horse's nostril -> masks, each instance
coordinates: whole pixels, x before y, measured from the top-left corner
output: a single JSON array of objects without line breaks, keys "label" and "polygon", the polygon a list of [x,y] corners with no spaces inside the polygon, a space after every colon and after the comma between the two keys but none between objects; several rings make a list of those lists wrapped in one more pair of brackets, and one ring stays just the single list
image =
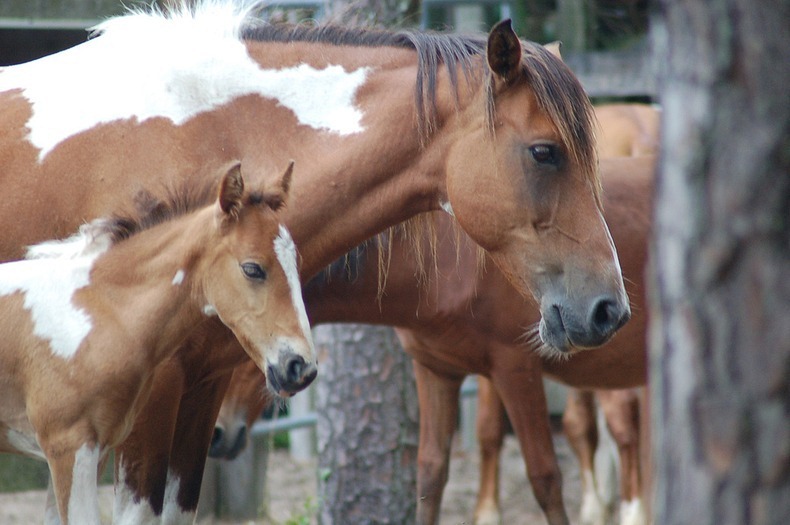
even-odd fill
[{"label": "horse's nostril", "polygon": [[215,427],[212,437],[211,442],[211,447],[215,447],[220,443],[222,442],[224,434],[224,430],[220,427]]},{"label": "horse's nostril", "polygon": [[608,298],[602,298],[597,301],[593,308],[591,318],[591,324],[598,333],[607,336],[621,327],[628,319],[627,313],[615,300]]},{"label": "horse's nostril", "polygon": [[291,357],[287,364],[286,370],[288,380],[293,382],[297,382],[301,380],[306,363],[303,357],[297,355],[292,357]]}]

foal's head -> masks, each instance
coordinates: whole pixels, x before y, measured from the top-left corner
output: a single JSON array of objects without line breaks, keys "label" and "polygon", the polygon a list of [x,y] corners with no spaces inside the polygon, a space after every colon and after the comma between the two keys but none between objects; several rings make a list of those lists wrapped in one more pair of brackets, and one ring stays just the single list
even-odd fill
[{"label": "foal's head", "polygon": [[209,315],[216,314],[233,332],[249,356],[265,374],[269,388],[278,395],[286,396],[304,389],[316,376],[316,363],[309,325],[302,298],[297,266],[296,248],[288,231],[278,220],[278,212],[286,202],[293,166],[291,162],[274,191],[246,191],[239,165],[232,168],[221,181],[215,212],[213,246],[207,247],[202,286],[207,303],[204,310]]}]

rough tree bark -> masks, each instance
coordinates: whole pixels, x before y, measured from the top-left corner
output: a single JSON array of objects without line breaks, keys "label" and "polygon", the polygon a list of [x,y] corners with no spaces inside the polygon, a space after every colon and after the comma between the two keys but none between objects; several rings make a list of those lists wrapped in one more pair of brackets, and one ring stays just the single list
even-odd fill
[{"label": "rough tree bark", "polygon": [[314,329],[314,339],[321,356],[320,377],[317,387],[317,434],[319,461],[319,522],[326,525],[383,524],[402,525],[413,523],[416,509],[416,465],[419,424],[416,387],[410,359],[402,349],[391,328],[347,324],[320,326]]},{"label": "rough tree bark", "polygon": [[651,390],[655,472],[654,523],[664,525],[753,525],[790,523],[790,95],[790,5],[787,1],[715,0],[662,0],[654,14],[651,29],[658,64],[663,118],[663,147],[657,191],[651,335]]}]

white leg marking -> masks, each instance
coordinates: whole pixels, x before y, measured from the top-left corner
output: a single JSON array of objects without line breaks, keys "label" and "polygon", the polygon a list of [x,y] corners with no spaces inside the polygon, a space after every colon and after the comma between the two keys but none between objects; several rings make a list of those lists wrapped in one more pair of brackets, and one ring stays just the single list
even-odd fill
[{"label": "white leg marking", "polygon": [[179,506],[177,499],[180,487],[180,479],[172,472],[168,470],[164,499],[162,517],[161,521],[162,525],[192,525],[195,520],[195,513],[186,511]]},{"label": "white leg marking", "polygon": [[620,525],[647,525],[647,517],[644,507],[640,498],[636,498],[630,501],[622,501],[620,508]]},{"label": "white leg marking", "polygon": [[602,504],[599,496],[597,490],[595,478],[593,472],[586,470],[582,472],[582,501],[580,513],[580,521],[582,525],[606,525],[607,517],[607,512]]},{"label": "white leg marking", "polygon": [[125,469],[121,460],[121,465],[118,472],[118,478],[115,483],[114,490],[113,515],[113,525],[158,525],[160,521],[160,517],[155,515],[153,508],[149,505],[147,500],[141,500],[135,501],[136,496],[132,490],[127,486]]},{"label": "white leg marking", "polygon": [[99,511],[98,494],[98,467],[101,449],[97,446],[91,446],[85,444],[77,450],[75,456],[71,489],[68,505],[68,520],[70,525],[84,524],[88,525],[93,524],[99,525],[101,523]]},{"label": "white leg marking", "polygon": [[478,510],[475,517],[475,525],[501,525],[502,523],[501,516],[499,510],[494,502],[490,500],[486,500]]}]

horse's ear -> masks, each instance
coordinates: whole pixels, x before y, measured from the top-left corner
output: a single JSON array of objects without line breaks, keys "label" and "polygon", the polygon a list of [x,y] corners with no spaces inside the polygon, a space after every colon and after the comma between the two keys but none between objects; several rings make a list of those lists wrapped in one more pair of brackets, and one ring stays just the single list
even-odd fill
[{"label": "horse's ear", "polygon": [[491,31],[488,37],[487,48],[487,61],[492,72],[507,83],[511,82],[518,77],[522,55],[522,47],[519,39],[512,27],[512,23],[510,19],[505,19],[494,26]]},{"label": "horse's ear", "polygon": [[549,52],[562,61],[561,51],[562,41],[555,41],[550,43],[549,43],[544,46]]},{"label": "horse's ear", "polygon": [[294,163],[291,159],[280,179],[279,188],[274,192],[267,192],[264,196],[264,200],[266,203],[272,210],[277,211],[284,206],[289,192],[291,183]]},{"label": "horse's ear", "polygon": [[242,198],[244,191],[244,184],[241,172],[241,166],[238,162],[226,173],[221,182],[219,192],[219,205],[221,210],[224,214],[231,215],[237,214],[242,205]]}]

